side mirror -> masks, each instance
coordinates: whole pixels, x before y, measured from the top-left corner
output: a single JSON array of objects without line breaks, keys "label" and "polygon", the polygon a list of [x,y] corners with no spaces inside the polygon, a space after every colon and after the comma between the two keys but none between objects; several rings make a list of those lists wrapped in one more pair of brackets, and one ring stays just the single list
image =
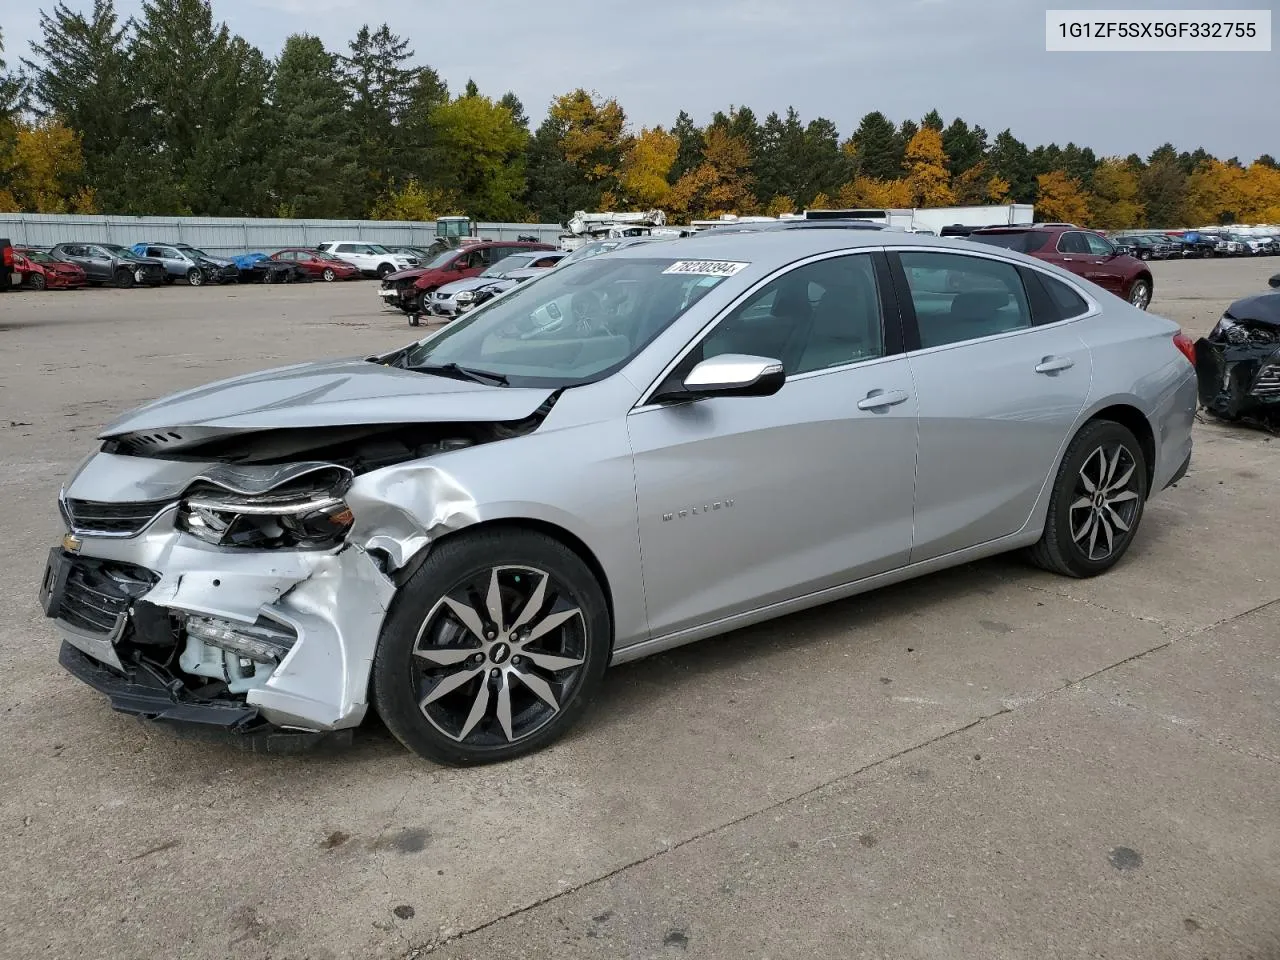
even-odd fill
[{"label": "side mirror", "polygon": [[775,359],[739,354],[724,354],[699,362],[683,380],[682,390],[669,393],[659,399],[677,400],[719,396],[752,397],[770,396],[778,392],[786,381],[782,363]]},{"label": "side mirror", "polygon": [[1272,276],[1269,280],[1269,285],[1273,288],[1280,289],[1280,273]]}]

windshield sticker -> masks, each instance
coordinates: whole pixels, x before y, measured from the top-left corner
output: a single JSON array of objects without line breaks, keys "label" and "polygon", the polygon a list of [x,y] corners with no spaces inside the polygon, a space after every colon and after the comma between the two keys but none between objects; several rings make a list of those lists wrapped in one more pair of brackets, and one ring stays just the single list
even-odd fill
[{"label": "windshield sticker", "polygon": [[679,274],[718,277],[731,277],[742,270],[749,266],[749,262],[716,261],[704,260],[692,260],[688,261],[677,261],[662,272],[666,274]]}]

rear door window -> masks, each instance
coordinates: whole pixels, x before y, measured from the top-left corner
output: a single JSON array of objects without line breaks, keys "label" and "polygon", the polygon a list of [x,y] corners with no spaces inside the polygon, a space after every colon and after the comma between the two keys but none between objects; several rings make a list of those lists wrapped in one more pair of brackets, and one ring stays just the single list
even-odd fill
[{"label": "rear door window", "polygon": [[1088,255],[1090,250],[1084,234],[1078,231],[1069,231],[1060,236],[1057,246],[1058,251],[1065,254],[1075,254]]},{"label": "rear door window", "polygon": [[1000,261],[960,254],[907,251],[899,255],[915,314],[921,348],[934,347],[992,336],[1032,326],[1032,315],[1026,292],[1016,266]]}]

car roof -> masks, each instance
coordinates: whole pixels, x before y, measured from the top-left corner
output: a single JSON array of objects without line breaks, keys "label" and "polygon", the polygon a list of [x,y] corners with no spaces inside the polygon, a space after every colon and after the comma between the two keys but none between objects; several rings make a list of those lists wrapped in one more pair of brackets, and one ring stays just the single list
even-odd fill
[{"label": "car roof", "polygon": [[608,256],[642,259],[660,256],[665,259],[744,260],[777,259],[779,263],[821,253],[864,247],[871,248],[902,245],[970,250],[987,249],[952,238],[943,238],[892,231],[830,228],[784,229],[773,228],[761,230],[707,231],[690,237],[666,239],[659,250],[652,249],[649,244],[635,244],[609,251]]}]

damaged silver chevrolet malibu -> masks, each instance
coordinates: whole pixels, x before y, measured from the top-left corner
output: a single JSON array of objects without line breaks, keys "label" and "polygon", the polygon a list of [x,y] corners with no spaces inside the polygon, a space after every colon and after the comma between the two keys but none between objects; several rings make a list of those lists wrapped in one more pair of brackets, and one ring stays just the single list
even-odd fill
[{"label": "damaged silver chevrolet malibu", "polygon": [[249,737],[349,732],[372,706],[411,751],[449,764],[497,761],[544,746],[566,731],[599,688],[606,666],[991,553],[1023,548],[1042,566],[1077,578],[1107,571],[1131,545],[1147,500],[1187,471],[1196,394],[1189,340],[1172,324],[1036,259],[967,242],[824,224],[703,236],[625,249],[530,280],[423,340],[382,356],[291,366],[186,391],[139,408],[109,426],[59,496],[68,533],[50,553],[41,598],[62,639],[61,664],[128,714]]}]

